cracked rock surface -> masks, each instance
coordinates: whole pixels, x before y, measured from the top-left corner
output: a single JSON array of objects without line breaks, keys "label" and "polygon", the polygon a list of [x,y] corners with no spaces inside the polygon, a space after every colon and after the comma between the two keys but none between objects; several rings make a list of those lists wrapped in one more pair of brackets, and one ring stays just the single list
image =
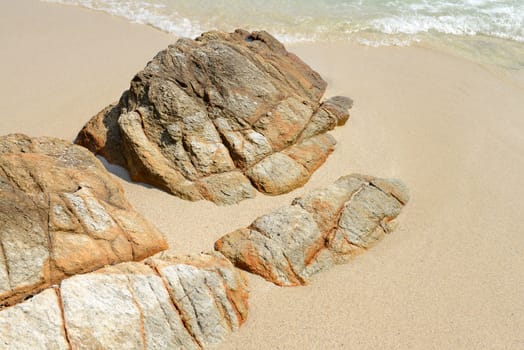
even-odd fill
[{"label": "cracked rock surface", "polygon": [[127,262],[104,268],[92,273],[75,276],[61,282],[60,286],[47,289],[27,301],[0,311],[0,343],[4,349],[200,349],[221,342],[227,334],[236,330],[247,319],[247,283],[242,271],[235,269],[231,263],[218,253],[178,257],[146,259],[145,263]]},{"label": "cracked rock surface", "polygon": [[327,131],[346,122],[353,101],[345,97],[336,97],[320,102],[327,83],[314,71],[296,56],[288,52],[280,42],[265,32],[249,32],[238,30],[233,33],[207,32],[195,40],[181,39],[156,55],[132,80],[129,90],[123,93],[118,103],[110,105],[89,121],[79,133],[76,142],[101,155],[109,161],[127,168],[133,180],[152,184],[184,199],[193,200],[207,199],[218,204],[231,204],[254,196],[257,190],[274,195],[288,192],[303,185],[334,149],[335,140]]},{"label": "cracked rock surface", "polygon": [[409,199],[408,190],[402,182],[394,179],[383,179],[362,175],[350,175],[339,178],[333,185],[315,190],[300,198],[295,199],[291,205],[274,211],[258,218],[248,227],[237,230],[224,236],[215,243],[215,249],[221,252],[238,267],[259,275],[278,285],[293,286],[306,284],[314,274],[333,265],[346,262],[353,256],[366,250],[380,240],[394,228],[394,220]]},{"label": "cracked rock surface", "polygon": [[127,201],[120,186],[90,152],[84,148],[59,139],[45,137],[33,138],[19,134],[0,136],[0,307],[16,303],[71,275],[93,271],[101,267],[125,261],[141,260],[167,248],[167,243],[161,234],[135,211]]}]

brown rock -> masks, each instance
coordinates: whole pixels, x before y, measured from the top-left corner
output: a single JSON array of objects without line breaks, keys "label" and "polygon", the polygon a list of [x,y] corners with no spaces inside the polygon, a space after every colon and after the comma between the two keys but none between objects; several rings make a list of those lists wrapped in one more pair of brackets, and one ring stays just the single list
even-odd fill
[{"label": "brown rock", "polygon": [[410,198],[407,189],[399,180],[389,179],[381,179],[360,175],[343,176],[330,186],[312,191],[303,197],[295,199],[291,206],[285,207],[258,218],[247,228],[237,230],[224,236],[215,243],[215,249],[221,252],[238,267],[259,275],[278,285],[291,286],[306,284],[314,274],[335,264],[346,262],[354,255],[368,249],[393,229],[393,221]]},{"label": "brown rock", "polygon": [[0,307],[13,304],[71,275],[92,271],[106,265],[126,261],[143,259],[167,248],[166,242],[160,233],[137,214],[124,197],[123,191],[99,161],[86,149],[58,139],[50,138],[32,138],[18,134],[0,137]]},{"label": "brown rock", "polygon": [[335,97],[319,103],[326,88],[326,82],[296,56],[288,52],[281,43],[265,32],[249,32],[238,30],[233,33],[211,32],[205,33],[195,40],[181,39],[156,55],[133,79],[129,90],[122,95],[119,102],[107,107],[89,121],[78,135],[76,142],[103,156],[109,161],[127,167],[133,180],[149,183],[187,200],[207,199],[219,204],[231,204],[255,196],[255,188],[269,194],[281,194],[303,185],[334,149],[335,140],[325,132],[345,123],[352,100],[342,97]]},{"label": "brown rock", "polygon": [[129,262],[107,267],[88,274],[77,275],[61,282],[60,287],[48,289],[24,302],[0,311],[0,343],[4,349],[201,349],[219,343],[230,333],[237,330],[247,317],[247,282],[242,272],[234,268],[230,262],[218,253],[212,253],[173,258],[149,259],[145,263]]}]

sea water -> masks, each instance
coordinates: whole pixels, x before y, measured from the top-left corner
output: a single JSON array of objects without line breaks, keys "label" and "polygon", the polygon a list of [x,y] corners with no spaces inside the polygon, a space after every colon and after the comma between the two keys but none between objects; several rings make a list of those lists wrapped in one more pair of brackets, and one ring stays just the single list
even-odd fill
[{"label": "sea water", "polygon": [[50,0],[58,3],[78,5],[120,16],[137,23],[147,24],[178,36],[197,37],[201,32],[213,29],[230,31],[236,28],[252,30],[265,29],[286,43],[309,41],[348,41],[370,46],[405,46],[417,44],[443,48],[480,62],[495,64],[506,68],[524,70],[524,0],[313,0],[140,0]]}]

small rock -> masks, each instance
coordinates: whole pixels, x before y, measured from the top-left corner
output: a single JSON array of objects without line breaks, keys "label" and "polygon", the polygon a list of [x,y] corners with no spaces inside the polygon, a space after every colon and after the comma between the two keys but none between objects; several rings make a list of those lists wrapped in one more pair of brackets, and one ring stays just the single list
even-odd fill
[{"label": "small rock", "polygon": [[259,275],[278,285],[293,286],[306,284],[315,273],[326,269],[335,264],[347,262],[351,257],[371,247],[394,228],[393,222],[409,199],[407,188],[399,180],[389,179],[381,179],[360,175],[343,176],[330,186],[312,191],[303,197],[295,199],[291,206],[282,208],[258,218],[249,227],[234,231],[224,236],[215,243],[215,249],[221,252],[238,267]]}]

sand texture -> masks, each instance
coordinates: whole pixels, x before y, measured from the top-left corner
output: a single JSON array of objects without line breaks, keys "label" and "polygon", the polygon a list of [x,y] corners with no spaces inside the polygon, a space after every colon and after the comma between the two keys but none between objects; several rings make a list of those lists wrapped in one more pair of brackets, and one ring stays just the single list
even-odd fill
[{"label": "sand texture", "polygon": [[[329,87],[326,97],[345,94],[356,101],[348,124],[332,132],[338,142],[336,150],[303,188],[275,197],[261,195],[233,206],[221,207],[205,201],[191,203],[145,185],[130,182],[121,168],[109,166],[123,186],[132,205],[167,236],[173,253],[195,253],[212,249],[214,242],[224,234],[248,225],[259,216],[287,204],[314,188],[325,186],[345,174],[360,173],[404,180],[412,196],[399,218],[400,226],[387,240],[350,262],[318,275],[307,287],[282,288],[250,275],[250,316],[243,328],[220,346],[226,349],[523,349],[524,337],[524,232],[519,221],[524,211],[524,88],[506,74],[423,48],[373,48],[334,44],[298,44],[288,47],[325,78]],[[148,27],[136,25],[96,12],[27,0],[5,3],[0,14],[1,101],[0,134],[22,132],[32,136],[46,135],[72,140],[87,120],[122,92],[132,78],[154,55],[176,39]]]}]

